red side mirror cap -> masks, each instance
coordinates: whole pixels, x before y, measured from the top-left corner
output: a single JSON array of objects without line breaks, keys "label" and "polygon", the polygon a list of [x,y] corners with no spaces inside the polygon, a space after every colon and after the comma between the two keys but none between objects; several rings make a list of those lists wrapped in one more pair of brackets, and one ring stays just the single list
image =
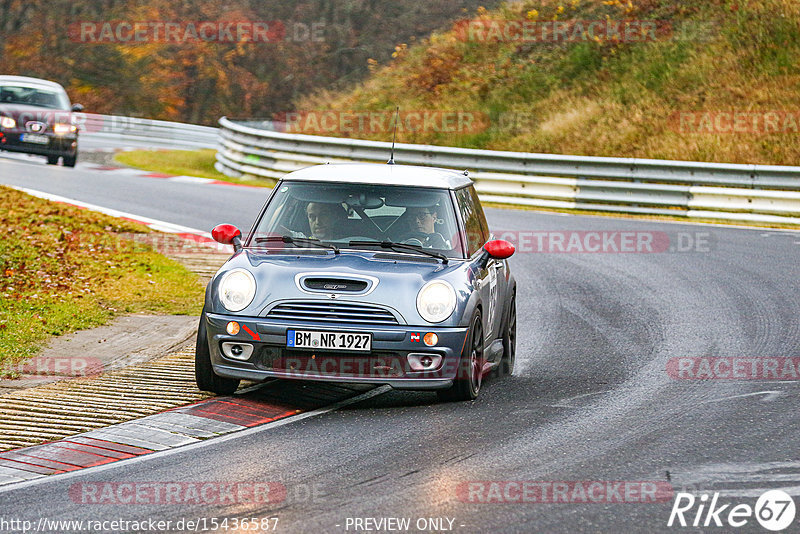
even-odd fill
[{"label": "red side mirror cap", "polygon": [[229,224],[219,224],[212,231],[212,236],[214,240],[222,244],[232,244],[236,238],[241,238],[241,231],[236,226]]},{"label": "red side mirror cap", "polygon": [[506,259],[513,255],[515,251],[515,247],[510,242],[503,240],[494,240],[487,243],[484,248],[491,257],[497,259]]}]

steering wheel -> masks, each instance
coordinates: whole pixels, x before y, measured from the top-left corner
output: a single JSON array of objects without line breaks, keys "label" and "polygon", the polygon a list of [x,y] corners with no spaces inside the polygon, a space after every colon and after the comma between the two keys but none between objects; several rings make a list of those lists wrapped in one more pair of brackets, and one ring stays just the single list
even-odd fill
[{"label": "steering wheel", "polygon": [[407,234],[406,235],[401,243],[419,246],[424,246],[424,243],[429,239],[429,235],[423,232],[414,231]]}]

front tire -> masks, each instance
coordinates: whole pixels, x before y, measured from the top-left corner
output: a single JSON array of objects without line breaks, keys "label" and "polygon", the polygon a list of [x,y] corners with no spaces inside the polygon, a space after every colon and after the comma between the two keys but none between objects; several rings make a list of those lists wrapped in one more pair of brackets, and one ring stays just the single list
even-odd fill
[{"label": "front tire", "polygon": [[207,391],[215,393],[219,395],[229,395],[234,393],[239,386],[241,380],[222,377],[215,374],[212,366],[205,322],[205,310],[201,316],[196,343],[195,368],[196,382],[199,389],[203,391]]},{"label": "front tire", "polygon": [[454,383],[449,389],[437,391],[440,400],[449,402],[454,401],[467,401],[476,399],[480,391],[483,375],[484,352],[481,313],[479,312],[474,315],[459,365],[459,370]]}]

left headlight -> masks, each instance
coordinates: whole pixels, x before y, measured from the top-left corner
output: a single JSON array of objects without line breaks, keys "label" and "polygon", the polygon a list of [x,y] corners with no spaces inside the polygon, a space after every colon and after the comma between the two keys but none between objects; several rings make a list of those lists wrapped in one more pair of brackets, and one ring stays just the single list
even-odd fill
[{"label": "left headlight", "polygon": [[65,135],[69,133],[73,133],[77,131],[77,126],[70,124],[64,124],[58,123],[54,125],[54,133],[57,135]]},{"label": "left headlight", "polygon": [[417,309],[423,319],[432,323],[438,323],[447,319],[454,312],[456,305],[456,295],[455,291],[451,285],[444,281],[439,280],[427,283],[419,292],[417,298]]},{"label": "left headlight", "polygon": [[15,127],[16,126],[16,122],[13,118],[5,116],[1,116],[3,117],[0,117],[0,125],[4,128],[10,129]]},{"label": "left headlight", "polygon": [[242,310],[248,306],[252,301],[255,295],[256,289],[256,283],[254,277],[249,271],[242,269],[234,269],[223,275],[218,287],[218,294],[221,302],[226,309],[232,312],[237,312]]}]

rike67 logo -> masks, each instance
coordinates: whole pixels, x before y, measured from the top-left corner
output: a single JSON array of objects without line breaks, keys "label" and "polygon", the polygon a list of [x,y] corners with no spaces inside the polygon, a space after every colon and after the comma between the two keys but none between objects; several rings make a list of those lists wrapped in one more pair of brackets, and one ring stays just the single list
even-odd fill
[{"label": "rike67 logo", "polygon": [[715,492],[709,500],[709,494],[702,494],[698,499],[694,494],[679,492],[676,497],[666,526],[693,527],[728,527],[739,528],[751,523],[753,518],[765,529],[775,532],[781,531],[793,524],[796,514],[795,502],[790,495],[781,490],[769,490],[759,497],[754,508],[747,504],[735,504],[731,502],[720,502],[720,494]]}]

